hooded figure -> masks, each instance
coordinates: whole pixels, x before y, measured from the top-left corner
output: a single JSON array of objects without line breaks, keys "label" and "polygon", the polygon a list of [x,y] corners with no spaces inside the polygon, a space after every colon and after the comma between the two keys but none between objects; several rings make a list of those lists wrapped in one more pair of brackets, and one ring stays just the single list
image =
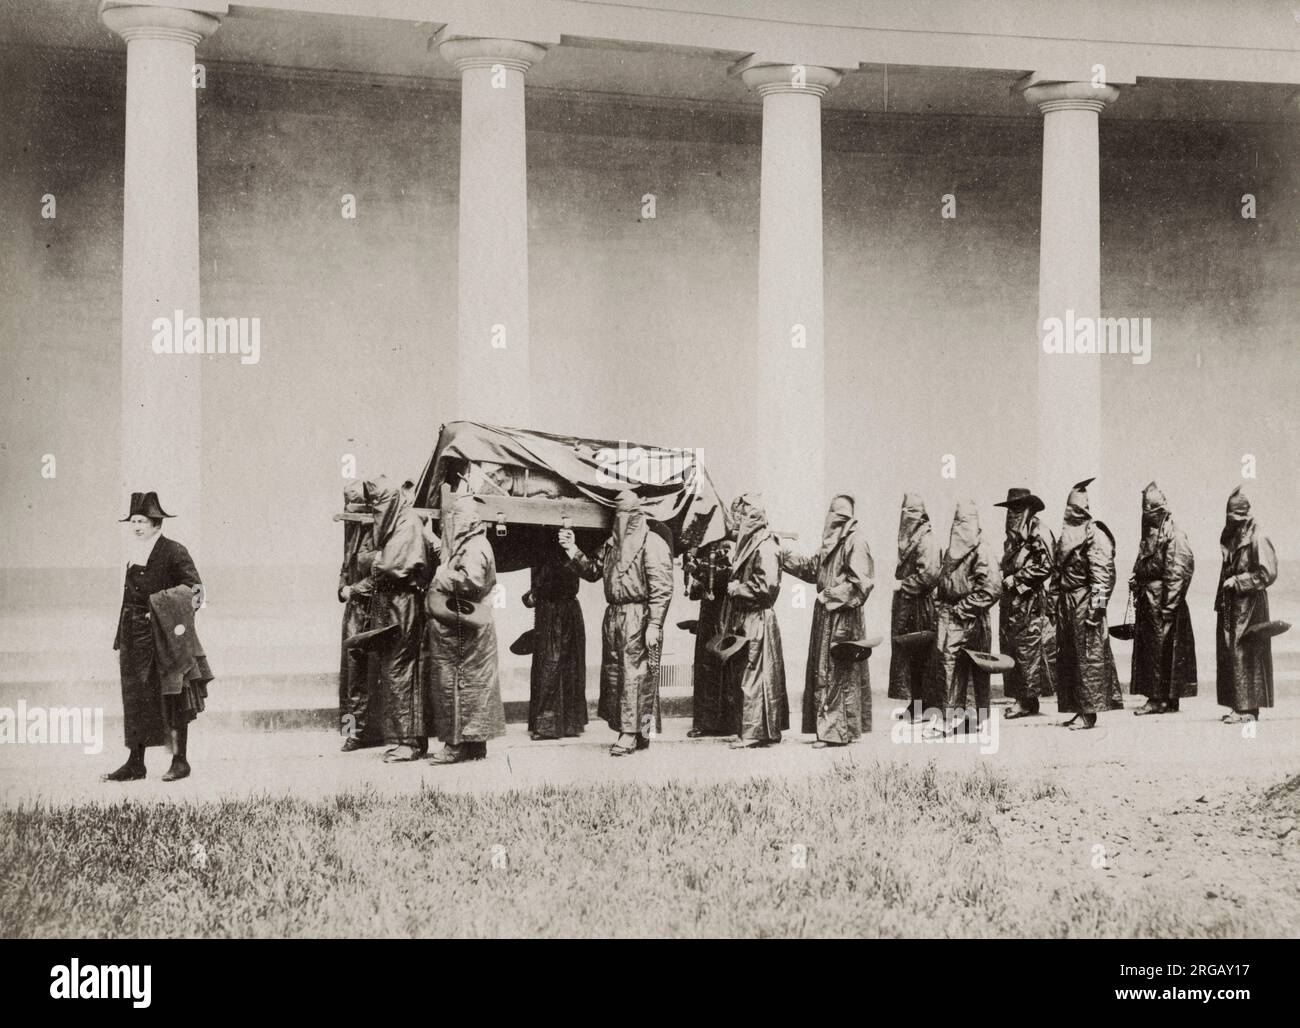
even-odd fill
[{"label": "hooded figure", "polygon": [[489,615],[482,625],[458,618],[453,625],[429,617],[434,723],[445,748],[431,757],[430,763],[445,764],[485,758],[488,740],[505,734],[504,714],[500,691],[497,639],[488,598],[496,586],[495,558],[478,512],[480,503],[473,495],[461,494],[453,499],[450,517],[443,520],[440,564],[432,586],[440,593],[484,605]]},{"label": "hooded figure", "polygon": [[[382,741],[382,707],[378,688],[379,662],[372,652],[348,650],[345,644],[342,648],[339,679],[340,732],[345,738],[342,751],[347,752]],[[343,642],[358,633],[381,626],[372,622],[371,607],[374,598],[353,588],[370,576],[375,553],[372,526],[356,521],[344,521],[344,554],[339,576],[338,597],[343,604],[342,636]],[[344,511],[356,513],[371,510],[364,481],[353,479],[344,487]],[[372,706],[376,716],[370,717]]]},{"label": "hooded figure", "polygon": [[693,677],[692,727],[687,733],[690,738],[736,734],[739,730],[741,701],[739,692],[730,690],[724,680],[724,668],[707,649],[708,643],[723,630],[723,611],[734,549],[731,541],[721,540],[707,544],[684,559],[687,598],[700,602],[693,657]]},{"label": "hooded figure", "polygon": [[847,745],[871,728],[871,701],[868,662],[831,656],[831,645],[836,642],[864,637],[863,607],[873,587],[874,565],[869,548],[857,529],[854,497],[840,493],[831,500],[818,553],[803,556],[783,548],[780,552],[780,569],[817,587],[818,597],[814,608],[806,668],[802,710],[802,732],[816,734],[815,746]]},{"label": "hooded figure", "polygon": [[988,652],[992,644],[991,609],[1001,595],[1001,579],[983,544],[977,508],[973,500],[963,500],[956,506],[948,547],[943,554],[935,593],[937,613],[936,641],[930,664],[930,691],[945,711],[947,733],[956,730],[972,688],[979,722],[987,717],[990,703],[989,675],[963,653],[964,648]]},{"label": "hooded figure", "polygon": [[578,550],[571,531],[561,530],[560,541],[568,554],[571,567],[589,582],[603,578],[607,606],[602,628],[602,668],[598,713],[619,736],[609,752],[620,757],[649,746],[649,736],[661,729],[659,694],[659,659],[662,642],[662,632],[672,594],[672,553],[669,545],[658,531],[651,531],[636,495],[626,490],[616,498],[613,532],[594,560]]},{"label": "hooded figure", "polygon": [[1055,693],[1055,639],[1052,579],[1054,542],[1038,515],[1044,508],[1042,501],[1027,489],[1013,488],[1008,491],[1007,499],[996,506],[1006,507],[1005,536],[1001,567],[1003,590],[1000,603],[999,631],[1000,651],[1015,659],[1016,667],[1004,673],[1004,692],[1016,702],[1006,716],[1011,719],[1039,713],[1039,698]]},{"label": "hooded figure", "polygon": [[552,548],[543,561],[531,567],[531,585],[524,604],[534,607],[534,644],[530,673],[529,729],[532,739],[551,739],[581,735],[588,720],[585,692],[585,627],[578,595],[580,580],[558,548]]},{"label": "hooded figure", "polygon": [[383,737],[389,748],[383,760],[390,763],[418,759],[427,750],[425,672],[421,659],[424,622],[421,598],[428,581],[430,559],[421,522],[401,488],[382,476],[364,486],[374,511],[372,568],[370,576],[340,593],[370,604],[372,628],[396,623],[398,629],[378,644],[379,685],[383,696]]},{"label": "hooded figure", "polygon": [[743,635],[747,641],[745,648],[722,666],[726,693],[739,693],[742,698],[739,738],[731,748],[746,748],[780,741],[782,731],[789,729],[789,710],[781,638],[773,607],[780,591],[780,547],[769,526],[760,495],[744,494],[733,503],[732,514],[737,527],[735,553],[725,600],[724,629],[729,634]]},{"label": "hooded figure", "polygon": [[1228,498],[1225,526],[1220,538],[1222,564],[1214,608],[1217,613],[1216,646],[1216,694],[1218,703],[1232,710],[1223,720],[1231,724],[1256,719],[1260,708],[1273,706],[1274,697],[1271,640],[1266,636],[1255,636],[1243,642],[1242,635],[1248,627],[1270,621],[1267,588],[1277,580],[1278,566],[1275,551],[1269,539],[1259,534],[1246,496],[1238,486]]},{"label": "hooded figure", "polygon": [[1123,703],[1106,620],[1106,610],[1116,582],[1114,538],[1106,524],[1091,518],[1087,488],[1093,478],[1076,484],[1067,497],[1061,534],[1056,543],[1053,571],[1057,593],[1056,634],[1056,681],[1058,693],[1058,711],[1075,715],[1064,724],[1075,730],[1094,728],[1098,711],[1122,708]]},{"label": "hooded figure", "polygon": [[[936,629],[936,616],[933,593],[940,567],[939,550],[922,498],[908,492],[903,498],[898,535],[898,556],[895,572],[896,583],[891,606],[891,637]],[[894,644],[891,648],[888,697],[914,705],[919,702],[925,707],[932,698],[925,695],[926,675],[930,652],[928,646],[908,650]]]},{"label": "hooded figure", "polygon": [[1180,698],[1197,695],[1197,672],[1193,629],[1186,598],[1194,572],[1194,559],[1186,535],[1175,525],[1164,495],[1153,481],[1144,490],[1142,498],[1142,537],[1129,586],[1135,594],[1135,626],[1132,660],[1131,693],[1147,696],[1147,702],[1134,713],[1145,714],[1178,711]]}]

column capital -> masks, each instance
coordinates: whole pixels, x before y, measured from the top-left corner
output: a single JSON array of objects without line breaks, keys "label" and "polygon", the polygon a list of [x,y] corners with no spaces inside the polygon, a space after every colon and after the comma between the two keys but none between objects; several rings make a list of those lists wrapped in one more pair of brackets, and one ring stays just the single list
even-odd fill
[{"label": "column capital", "polygon": [[430,49],[436,49],[442,57],[462,71],[473,68],[491,67],[499,65],[524,74],[545,56],[547,50],[544,45],[521,40],[491,37],[468,37],[452,35],[444,29],[430,40]]},{"label": "column capital", "polygon": [[1098,85],[1085,81],[1064,81],[1060,82],[1039,82],[1022,89],[1026,101],[1036,106],[1042,114],[1060,110],[1081,110],[1099,112],[1119,97],[1119,89],[1112,85]]},{"label": "column capital", "polygon": [[817,65],[768,63],[751,57],[738,62],[729,69],[730,75],[739,75],[746,86],[764,96],[781,93],[812,95],[820,98],[841,81],[842,73],[835,69]]},{"label": "column capital", "polygon": [[228,4],[202,5],[212,9],[211,12],[174,7],[164,7],[129,3],[122,0],[99,0],[98,17],[106,27],[129,43],[134,39],[178,40],[195,46],[203,39],[215,32],[220,25],[218,14],[228,10]]}]

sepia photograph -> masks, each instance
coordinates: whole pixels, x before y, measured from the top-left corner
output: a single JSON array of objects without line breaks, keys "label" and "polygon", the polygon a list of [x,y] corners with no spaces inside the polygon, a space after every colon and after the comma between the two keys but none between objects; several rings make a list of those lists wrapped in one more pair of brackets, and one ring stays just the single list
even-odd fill
[{"label": "sepia photograph", "polygon": [[1092,1004],[1280,1000],[1300,936],[1300,97],[1300,0],[3,0],[0,4],[0,512],[0,940],[25,993],[181,1014],[197,967],[271,981],[282,958],[418,976],[436,952],[483,964],[447,940],[655,940],[670,961],[683,940],[855,940],[853,949],[789,950],[791,961],[838,961],[916,986],[999,945],[1001,987]]}]

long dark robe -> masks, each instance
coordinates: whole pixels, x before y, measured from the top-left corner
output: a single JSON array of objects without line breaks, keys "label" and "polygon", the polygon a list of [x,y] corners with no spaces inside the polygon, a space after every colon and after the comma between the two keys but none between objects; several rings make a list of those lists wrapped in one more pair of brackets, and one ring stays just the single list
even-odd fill
[{"label": "long dark robe", "polygon": [[[1222,565],[1215,603],[1217,615],[1216,646],[1216,697],[1218,703],[1238,711],[1251,711],[1274,706],[1273,668],[1270,639],[1253,637],[1243,643],[1242,634],[1247,628],[1270,620],[1267,590],[1277,579],[1278,569],[1276,554],[1269,539],[1258,534],[1255,521],[1251,519],[1238,529],[1230,525],[1221,536]],[[1231,577],[1236,588],[1226,590],[1223,583]]]},{"label": "long dark robe", "polygon": [[1015,659],[1016,667],[1004,673],[1003,685],[1006,696],[1018,700],[1030,700],[1055,693],[1056,640],[1053,617],[1051,580],[1053,565],[1053,541],[1037,516],[1031,516],[1023,532],[1015,532],[1005,540],[1001,571],[1004,579],[1012,578],[1013,586],[1004,590],[1000,600],[999,637],[1001,652]]},{"label": "long dark robe", "polygon": [[1001,590],[1000,581],[984,546],[977,545],[953,562],[945,554],[935,592],[937,617],[936,641],[931,660],[929,691],[937,705],[952,713],[965,708],[972,693],[979,718],[987,714],[990,698],[989,673],[981,669],[961,651],[967,648],[982,651],[991,650],[991,608],[998,600]]},{"label": "long dark robe", "polygon": [[[914,632],[936,630],[937,620],[934,598],[934,589],[940,569],[939,546],[927,517],[906,540],[900,540],[900,550],[895,572],[899,587],[893,594],[891,605],[891,637]],[[933,698],[926,696],[926,679],[931,650],[927,647],[918,647],[908,650],[894,644],[891,648],[888,695],[890,699],[927,703]]]},{"label": "long dark robe", "polygon": [[612,538],[605,543],[594,560],[580,552],[569,561],[580,576],[589,581],[603,580],[607,606],[602,626],[602,668],[598,714],[614,731],[645,736],[662,731],[658,668],[653,669],[645,640],[646,628],[652,623],[662,631],[672,593],[672,557],[668,544],[655,531],[646,532],[638,553],[620,569],[620,549]]},{"label": "long dark robe", "polygon": [[166,745],[169,731],[184,726],[205,708],[206,687],[184,682],[179,694],[164,697],[149,602],[150,595],[180,586],[198,586],[201,581],[191,557],[183,545],[160,534],[145,565],[132,564],[127,566],[114,649],[118,651],[123,713],[124,736],[127,747]]},{"label": "long dark robe", "polygon": [[[339,712],[341,733],[369,746],[382,741],[382,696],[379,686],[379,661],[372,652],[350,650],[341,644],[339,680]],[[376,626],[372,620],[373,596],[355,592],[344,601],[342,591],[345,586],[354,587],[366,580],[371,573],[374,559],[373,534],[369,526],[362,522],[344,521],[344,557],[339,574],[338,597],[344,604],[341,633],[343,645],[352,636]],[[345,492],[345,509],[357,510],[365,506],[360,482],[353,482]]]},{"label": "long dark robe", "polygon": [[693,653],[693,689],[692,726],[694,730],[710,735],[725,735],[737,732],[739,728],[741,702],[739,693],[729,686],[720,664],[707,649],[707,644],[723,629],[723,611],[731,564],[721,544],[709,546],[691,566],[688,576],[687,598],[699,600],[698,620]]},{"label": "long dark robe", "polygon": [[1065,527],[1057,543],[1054,561],[1057,595],[1056,637],[1057,645],[1056,664],[1057,708],[1061,713],[1088,714],[1124,707],[1109,635],[1105,607],[1113,591],[1116,579],[1113,540],[1099,522],[1090,519],[1081,524]]},{"label": "long dark robe", "polygon": [[783,548],[780,552],[780,569],[818,587],[819,594],[813,613],[802,706],[802,732],[815,734],[820,741],[848,744],[871,730],[870,679],[868,661],[854,661],[832,657],[831,646],[835,641],[861,638],[865,635],[863,606],[873,586],[874,565],[865,540],[854,529],[828,552],[801,556]]},{"label": "long dark robe", "polygon": [[723,666],[724,681],[729,692],[739,693],[742,698],[739,734],[741,739],[774,742],[780,741],[781,732],[789,729],[789,709],[780,632],[773,608],[779,594],[781,573],[780,546],[770,533],[732,574],[731,582],[735,584],[726,601],[726,631],[744,635],[748,640],[744,649]]},{"label": "long dark robe", "polygon": [[[457,745],[467,742],[484,742],[505,734],[504,711],[500,692],[498,643],[492,619],[478,628],[461,621],[448,625],[429,617],[429,632],[433,663],[431,688],[437,737],[446,744]],[[443,558],[434,587],[476,602],[486,601],[496,585],[495,558],[481,523],[473,533],[443,544]]]},{"label": "long dark robe", "polygon": [[560,559],[546,561],[531,568],[531,589],[534,605],[534,647],[530,672],[529,731],[546,738],[580,736],[588,719],[585,691],[585,628],[578,596],[580,578]]},{"label": "long dark robe", "polygon": [[1186,598],[1194,573],[1194,558],[1186,536],[1167,514],[1159,526],[1145,532],[1134,567],[1133,576],[1136,582],[1135,631],[1133,647],[1131,692],[1157,701],[1176,702],[1179,698],[1196,696],[1198,685],[1193,627]]},{"label": "long dark robe", "polygon": [[426,672],[422,662],[424,626],[423,593],[428,581],[430,558],[420,519],[398,489],[385,484],[370,487],[375,500],[374,542],[376,547],[370,578],[354,586],[354,593],[370,599],[374,627],[396,623],[398,631],[385,639],[377,650],[383,717],[383,735],[385,743],[422,749],[427,745]]}]

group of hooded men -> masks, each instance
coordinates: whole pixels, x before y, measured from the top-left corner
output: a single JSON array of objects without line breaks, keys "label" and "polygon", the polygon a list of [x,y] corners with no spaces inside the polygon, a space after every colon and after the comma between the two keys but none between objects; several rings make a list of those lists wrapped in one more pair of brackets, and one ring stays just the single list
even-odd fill
[{"label": "group of hooded men", "polygon": [[[970,655],[993,650],[991,610],[999,605],[999,650],[1015,663],[1003,677],[1012,719],[1037,715],[1041,698],[1054,695],[1070,730],[1092,729],[1101,711],[1123,708],[1106,610],[1116,583],[1114,534],[1089,512],[1088,479],[1071,489],[1058,537],[1038,517],[1045,505],[1027,489],[1011,489],[1005,501],[1006,533],[1000,562],[983,546],[977,506],[970,499],[957,504],[946,549],[940,549],[921,498],[909,492],[902,502],[892,609],[888,697],[906,704],[898,715],[928,722],[926,734],[952,735],[990,712],[990,671]],[[473,495],[456,495],[436,537],[413,509],[411,490],[380,480],[348,483],[346,507],[374,512],[373,526],[349,521],[339,588],[346,640],[364,629],[392,625],[371,651],[344,649],[339,683],[346,751],[383,738],[387,763],[422,759],[432,734],[445,744],[429,761],[441,765],[484,757],[488,740],[504,734],[496,636],[487,601],[497,582],[494,555]],[[686,596],[698,602],[692,736],[734,736],[733,749],[778,743],[790,722],[781,638],[775,611],[784,572],[816,587],[803,697],[802,730],[820,748],[847,745],[872,728],[869,662],[845,657],[838,643],[865,639],[864,608],[874,586],[874,564],[849,494],[832,498],[817,552],[803,555],[782,544],[769,525],[761,496],[747,492],[732,503],[730,536],[685,555]],[[673,588],[673,552],[668,529],[646,517],[634,492],[616,498],[611,534],[595,554],[584,553],[566,528],[533,567],[524,603],[535,610],[528,727],[533,740],[579,736],[586,725],[585,632],[578,593],[581,580],[603,581],[605,600],[598,714],[618,735],[609,752],[622,757],[646,749],[661,727],[658,661]],[[1142,535],[1129,586],[1134,598],[1132,692],[1147,697],[1138,715],[1173,712],[1198,686],[1188,595],[1194,564],[1187,537],[1175,524],[1161,490],[1152,482],[1142,493]],[[1217,696],[1229,724],[1252,720],[1273,703],[1272,660],[1267,634],[1245,640],[1247,629],[1269,622],[1267,590],[1278,577],[1274,547],[1258,530],[1240,487],[1228,499],[1216,599]],[[437,596],[464,599],[489,611],[474,621],[438,615]],[[723,660],[708,644],[721,635],[743,641]]]}]

